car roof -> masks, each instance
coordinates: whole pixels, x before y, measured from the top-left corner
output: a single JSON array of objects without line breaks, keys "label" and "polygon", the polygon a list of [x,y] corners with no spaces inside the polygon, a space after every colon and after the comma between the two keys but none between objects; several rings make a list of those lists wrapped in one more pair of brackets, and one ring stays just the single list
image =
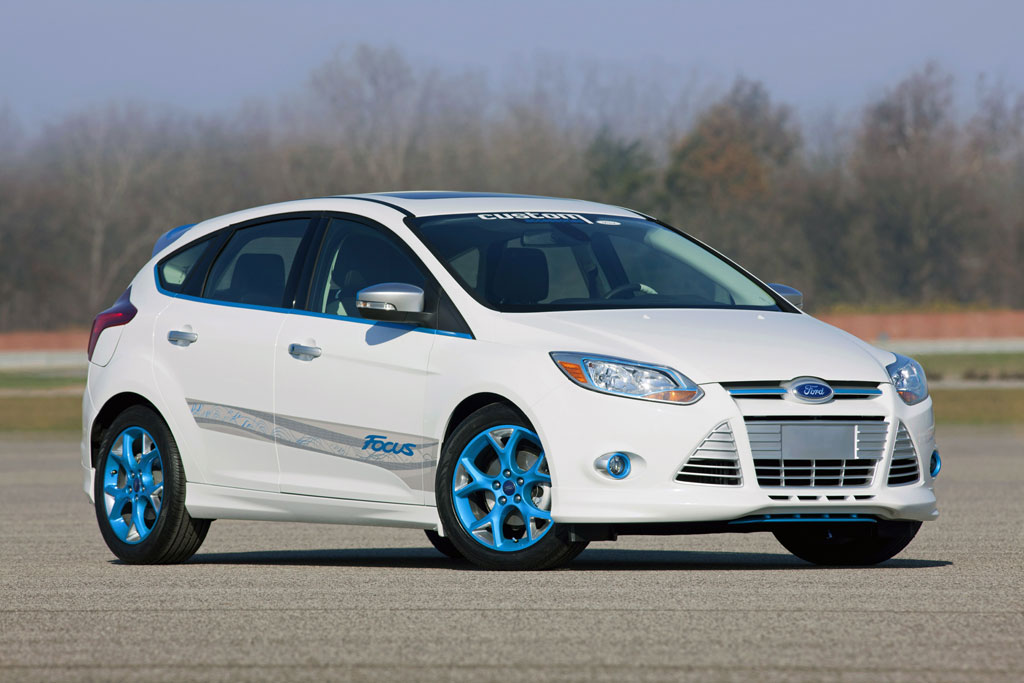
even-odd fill
[{"label": "car roof", "polygon": [[[190,242],[214,231],[235,223],[280,213],[330,210],[342,207],[330,205],[332,200],[360,200],[386,206],[411,217],[484,213],[571,213],[650,218],[644,214],[620,207],[583,200],[532,195],[450,191],[397,191],[389,192],[342,195],[288,201],[250,208],[205,220],[196,224],[182,225],[167,232],[157,240],[152,253],[154,257],[173,246],[181,246],[180,238],[188,234]],[[353,209],[351,203],[342,210]]]},{"label": "car roof", "polygon": [[583,200],[532,195],[477,192],[439,191],[397,191],[337,196],[341,198],[363,199],[386,205],[415,217],[470,213],[497,212],[539,212],[600,214],[633,217],[645,217],[637,212],[619,207]]}]

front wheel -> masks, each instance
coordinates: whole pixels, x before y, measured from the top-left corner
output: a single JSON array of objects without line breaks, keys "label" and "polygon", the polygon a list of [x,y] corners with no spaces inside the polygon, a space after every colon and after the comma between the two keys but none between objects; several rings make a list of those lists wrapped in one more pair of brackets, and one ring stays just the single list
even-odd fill
[{"label": "front wheel", "polygon": [[94,482],[95,511],[102,535],[110,550],[121,560],[130,564],[181,563],[197,551],[209,530],[210,520],[192,519],[185,508],[185,476],[175,441],[164,421],[150,409],[139,406],[127,409],[115,419],[102,441]]},{"label": "front wheel", "polygon": [[461,561],[465,559],[449,538],[440,536],[435,530],[426,529],[425,535],[433,547],[444,555],[451,559]]},{"label": "front wheel", "polygon": [[775,538],[794,555],[814,564],[836,566],[858,566],[873,565],[889,560],[903,550],[914,538],[921,525],[921,521],[892,521],[880,520],[868,527],[855,530],[850,527],[817,523],[809,527],[774,531]]},{"label": "front wheel", "polygon": [[506,405],[492,404],[478,410],[457,427],[442,449],[436,480],[438,513],[452,543],[467,560],[484,568],[507,570],[523,570],[552,568],[568,562],[586,547],[586,542],[569,541],[565,532],[551,518],[551,478],[544,449],[537,434],[519,413]]}]

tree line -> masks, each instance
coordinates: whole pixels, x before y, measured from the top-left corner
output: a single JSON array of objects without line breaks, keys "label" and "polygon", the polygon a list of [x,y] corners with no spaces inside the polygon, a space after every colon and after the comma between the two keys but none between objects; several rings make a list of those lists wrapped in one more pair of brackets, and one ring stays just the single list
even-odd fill
[{"label": "tree line", "polygon": [[1024,96],[980,78],[974,103],[955,102],[953,78],[932,64],[886,88],[859,110],[802,120],[791,106],[775,100],[763,84],[742,78],[720,90],[674,74],[639,76],[546,63],[500,86],[479,71],[453,72],[417,66],[397,50],[363,47],[336,54],[280,101],[249,104],[231,114],[213,115],[120,103],[78,110],[28,135],[9,109],[0,108],[0,330],[62,328],[88,325],[94,314],[112,302],[146,259],[157,237],[170,228],[249,206],[304,197],[399,189],[464,189],[570,196],[624,205],[661,218],[718,248],[767,281],[784,282],[805,291],[810,308],[1024,307]]}]

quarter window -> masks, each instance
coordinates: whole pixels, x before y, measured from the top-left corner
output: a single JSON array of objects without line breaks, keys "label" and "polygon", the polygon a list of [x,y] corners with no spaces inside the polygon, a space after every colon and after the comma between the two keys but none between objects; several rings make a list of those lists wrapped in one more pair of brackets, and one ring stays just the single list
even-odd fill
[{"label": "quarter window", "polygon": [[210,244],[210,239],[206,238],[164,259],[158,266],[158,271],[161,287],[169,292],[179,293],[183,291],[188,276],[199,261]]},{"label": "quarter window", "polygon": [[271,307],[288,307],[285,298],[289,281],[299,248],[309,222],[308,217],[266,223],[236,230],[212,266],[203,297],[221,301]]}]

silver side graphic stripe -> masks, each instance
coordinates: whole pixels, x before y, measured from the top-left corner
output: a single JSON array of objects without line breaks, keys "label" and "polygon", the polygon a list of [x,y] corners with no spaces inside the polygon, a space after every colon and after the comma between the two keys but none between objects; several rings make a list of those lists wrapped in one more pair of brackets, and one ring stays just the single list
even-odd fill
[{"label": "silver side graphic stripe", "polygon": [[282,445],[364,463],[388,470],[413,490],[432,490],[432,473],[436,463],[437,441],[418,436],[368,429],[364,427],[296,418],[236,407],[187,399],[191,413],[199,427],[243,437],[264,440],[275,440]]}]

